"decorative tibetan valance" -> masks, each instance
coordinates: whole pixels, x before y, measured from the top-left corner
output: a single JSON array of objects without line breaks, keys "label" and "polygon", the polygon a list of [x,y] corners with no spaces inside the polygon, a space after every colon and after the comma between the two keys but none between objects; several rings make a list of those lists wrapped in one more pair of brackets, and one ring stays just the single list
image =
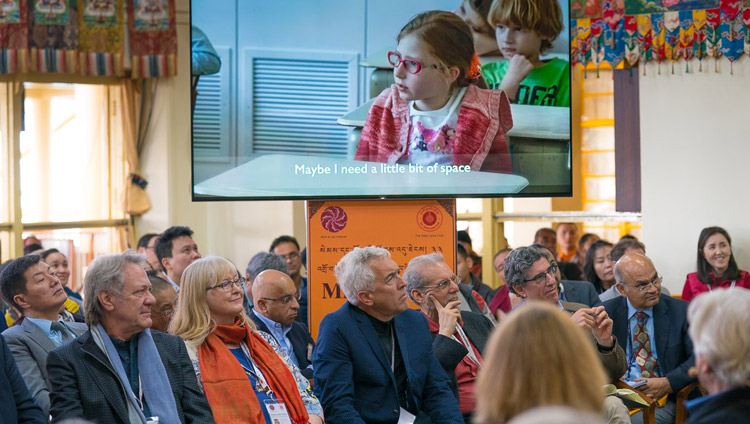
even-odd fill
[{"label": "decorative tibetan valance", "polygon": [[698,69],[702,69],[702,60],[707,57],[718,58],[722,56],[734,63],[743,53],[750,55],[750,0],[571,0],[571,61],[585,66],[591,64],[598,66],[605,61],[615,68],[620,65],[631,66],[650,61],[660,63],[668,61],[674,66],[675,61],[696,59],[700,61]]},{"label": "decorative tibetan valance", "polygon": [[126,76],[126,53],[130,60],[131,78],[166,77],[176,75],[176,62],[177,44],[174,0],[0,0],[0,74],[30,72],[79,74],[86,76]]}]

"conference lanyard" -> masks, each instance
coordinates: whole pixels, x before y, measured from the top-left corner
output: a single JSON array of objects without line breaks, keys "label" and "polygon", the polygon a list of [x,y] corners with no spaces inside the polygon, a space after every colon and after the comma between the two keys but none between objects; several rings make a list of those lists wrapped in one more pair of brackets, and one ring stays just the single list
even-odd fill
[{"label": "conference lanyard", "polygon": [[468,351],[468,355],[469,359],[477,365],[481,370],[482,366],[474,352],[474,350],[471,344],[466,335],[460,326],[461,325],[456,325],[456,331],[461,339],[461,340],[456,339],[455,334],[452,338],[463,345]]}]

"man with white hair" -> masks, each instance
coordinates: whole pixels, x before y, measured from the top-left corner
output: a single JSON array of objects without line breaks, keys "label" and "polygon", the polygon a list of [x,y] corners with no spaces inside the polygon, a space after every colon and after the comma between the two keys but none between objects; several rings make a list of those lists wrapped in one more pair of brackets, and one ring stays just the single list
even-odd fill
[{"label": "man with white hair", "polygon": [[371,247],[355,248],[341,259],[335,269],[337,282],[348,301],[338,310],[327,315],[320,324],[316,349],[313,355],[315,393],[324,407],[326,421],[334,423],[381,423],[420,422],[427,417],[434,423],[464,423],[457,401],[449,387],[449,380],[438,362],[432,349],[432,340],[427,322],[421,313],[408,308],[405,282],[400,275],[398,266],[386,249]]},{"label": "man with white hair", "polygon": [[747,353],[750,349],[750,334],[747,330],[747,324],[750,320],[750,291],[744,288],[737,287],[724,290],[716,290],[700,295],[692,300],[688,309],[689,333],[694,345],[695,363],[698,379],[709,395],[686,403],[689,414],[688,424],[709,423],[730,423],[745,422],[750,414],[750,363],[747,359]]}]

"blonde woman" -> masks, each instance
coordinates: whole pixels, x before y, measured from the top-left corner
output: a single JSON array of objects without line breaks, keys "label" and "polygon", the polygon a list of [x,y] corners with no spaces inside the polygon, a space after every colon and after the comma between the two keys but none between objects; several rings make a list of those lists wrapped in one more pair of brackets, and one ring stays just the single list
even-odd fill
[{"label": "blonde woman", "polygon": [[479,377],[476,388],[478,396],[476,420],[480,424],[503,424],[518,415],[530,409],[541,406],[568,406],[582,412],[589,412],[601,416],[604,410],[604,394],[603,387],[606,382],[604,371],[591,343],[565,312],[555,306],[535,302],[508,315],[494,332],[488,343],[485,358],[485,365]]},{"label": "blonde woman", "polygon": [[284,410],[292,423],[322,423],[322,409],[319,402],[312,394],[309,383],[283,352],[271,335],[257,331],[243,310],[244,280],[231,262],[223,258],[210,256],[195,261],[186,268],[181,279],[181,290],[176,311],[170,326],[170,333],[183,337],[194,366],[198,380],[206,395],[216,422],[271,424],[275,422],[286,422]]}]

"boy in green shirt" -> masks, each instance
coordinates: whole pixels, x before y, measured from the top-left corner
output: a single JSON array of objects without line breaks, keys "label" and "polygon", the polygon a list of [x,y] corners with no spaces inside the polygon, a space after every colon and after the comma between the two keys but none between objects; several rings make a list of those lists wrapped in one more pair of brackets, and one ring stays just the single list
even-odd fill
[{"label": "boy in green shirt", "polygon": [[562,32],[563,26],[561,8],[557,0],[494,0],[489,12],[488,21],[495,29],[498,46],[506,61],[482,65],[481,70],[489,88],[504,90],[512,103],[551,106],[570,106],[570,67],[566,60],[555,58],[543,62],[540,58],[540,54],[552,46],[552,41]]}]

